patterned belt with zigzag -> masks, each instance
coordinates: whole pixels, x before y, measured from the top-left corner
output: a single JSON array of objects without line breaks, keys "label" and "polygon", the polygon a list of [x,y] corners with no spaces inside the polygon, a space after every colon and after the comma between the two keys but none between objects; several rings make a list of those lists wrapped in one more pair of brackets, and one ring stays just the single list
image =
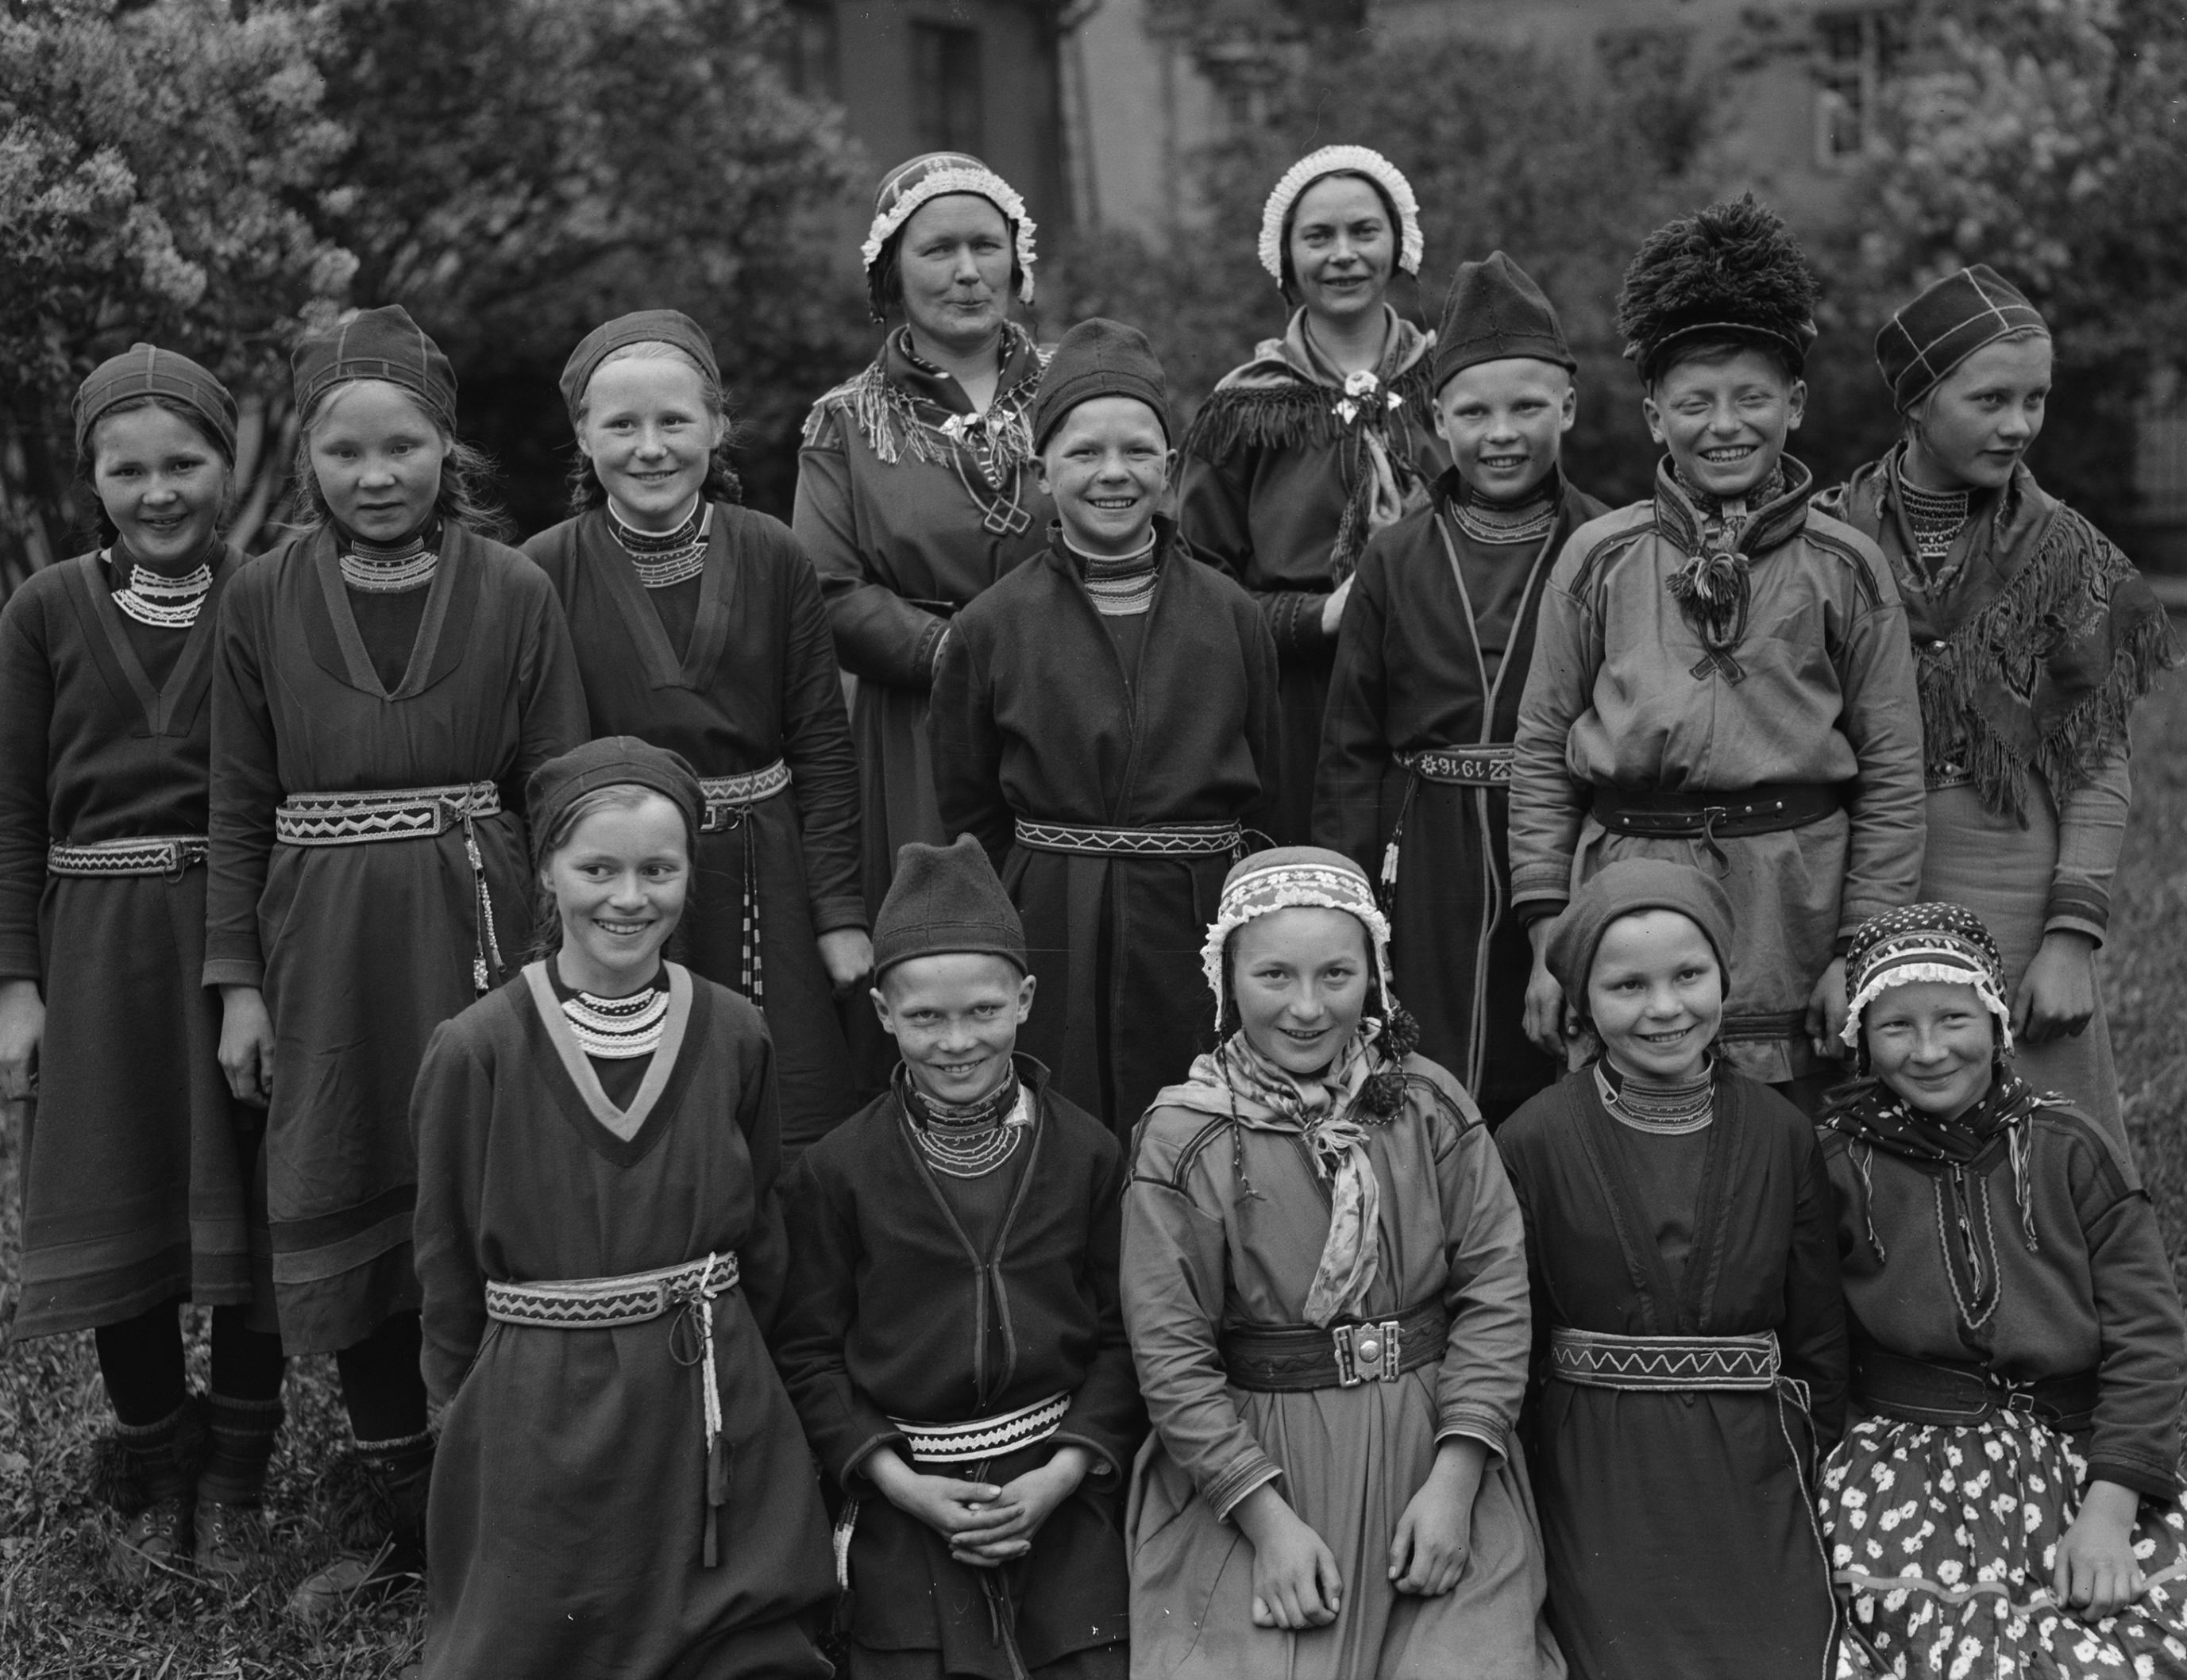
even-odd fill
[{"label": "patterned belt with zigzag", "polygon": [[1768,1391],[1776,1387],[1780,1368],[1779,1345],[1774,1331],[1730,1337],[1624,1336],[1588,1332],[1557,1326],[1551,1329],[1550,1375],[1574,1385],[1620,1390],[1669,1391]]},{"label": "patterned belt with zigzag", "polygon": [[177,881],[188,868],[205,863],[208,856],[208,840],[201,835],[138,837],[79,844],[53,842],[48,846],[47,866],[49,874],[70,877],[164,876]]},{"label": "patterned belt with zigzag", "polygon": [[940,1425],[891,1418],[889,1421],[904,1434],[913,1460],[921,1464],[959,1464],[992,1457],[1053,1436],[1069,1407],[1071,1396],[1065,1392],[1005,1414],[959,1424]]},{"label": "patterned belt with zigzag", "polygon": [[1081,825],[1020,818],[1015,820],[1015,835],[1018,843],[1032,849],[1063,853],[1084,853],[1151,857],[1230,854],[1243,856],[1244,832],[1237,823],[1186,823],[1130,828]]},{"label": "patterned belt with zigzag", "polygon": [[647,1323],[683,1304],[727,1292],[739,1284],[741,1271],[734,1252],[723,1253],[653,1272],[604,1278],[560,1280],[525,1284],[490,1281],[486,1285],[486,1306],[490,1320],[531,1327],[570,1329],[614,1329]]},{"label": "patterned belt with zigzag", "polygon": [[301,846],[327,846],[436,836],[466,819],[497,815],[502,808],[498,787],[488,780],[473,784],[402,789],[289,794],[275,812],[275,839],[280,843]]},{"label": "patterned belt with zigzag", "polygon": [[789,767],[779,760],[757,771],[724,777],[699,778],[705,806],[702,832],[721,832],[734,826],[744,808],[778,795],[790,789],[792,778]]},{"label": "patterned belt with zigzag", "polygon": [[1424,780],[1446,785],[1496,788],[1510,785],[1516,747],[1506,744],[1472,748],[1428,749],[1397,754],[1397,761]]}]

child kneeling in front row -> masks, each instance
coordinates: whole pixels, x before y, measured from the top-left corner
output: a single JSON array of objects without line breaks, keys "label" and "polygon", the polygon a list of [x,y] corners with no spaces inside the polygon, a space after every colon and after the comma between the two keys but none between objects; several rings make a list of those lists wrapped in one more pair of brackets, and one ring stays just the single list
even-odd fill
[{"label": "child kneeling in front row", "polygon": [[1526,1474],[1512,1438],[1524,1385],[1530,1325],[1520,1217],[1492,1138],[1459,1082],[1411,1048],[1416,1031],[1390,991],[1387,924],[1359,866],[1333,851],[1287,847],[1251,857],[1231,869],[1201,956],[1226,1039],[1158,1098],[1139,1127],[1124,1209],[1124,1294],[1133,1351],[1155,1432],[1134,1469],[1131,1516],[1133,1675],[1217,1680],[1281,1675],[1301,1680],[1528,1680],[1566,1672],[1541,1616],[1545,1578]]},{"label": "child kneeling in front row", "polygon": [[1922,902],[1858,929],[1848,958],[1847,1030],[1862,1076],[1834,1094],[1824,1124],[1852,1338],[1853,1396],[1862,1416],[1826,1464],[1821,1508],[1838,1586],[1852,1608],[1839,1673],[1852,1676],[2187,1676],[2187,1522],[2178,1470],[2187,1329],[2155,1213],[2124,1149],[2065,1098],[2034,1091],[2015,1073],[2004,964],[1982,922],[1958,905]]},{"label": "child kneeling in front row", "polygon": [[1835,1626],[1828,1566],[1812,1516],[1812,1469],[1841,1427],[1847,1363],[1831,1198],[1813,1127],[1789,1102],[1729,1067],[1718,1048],[1734,938],[1729,896],[1709,874],[1665,860],[1612,862],[1581,889],[1551,932],[1547,960],[1599,1052],[1589,1064],[1520,1110],[1497,1136],[1522,1211],[1534,1283],[1536,1377],[1527,1428],[1549,1564],[1550,1621],[1577,1672],[1594,1680],[1778,1680],[1826,1674]]},{"label": "child kneeling in front row", "polygon": [[950,847],[906,845],[874,930],[876,1009],[902,1056],[889,1090],[801,1155],[787,1189],[788,1222],[797,1237],[775,1355],[813,1448],[843,1497],[835,1545],[851,1680],[944,1680],[944,1677],[1039,1677],[1039,1680],[1122,1680],[1127,1588],[1122,1533],[1123,1475],[1144,1427],[1117,1295],[1121,1148],[1105,1127],[1054,1093],[1040,1063],[1014,1053],[1036,994],[1020,919],[981,846],[968,834]]}]

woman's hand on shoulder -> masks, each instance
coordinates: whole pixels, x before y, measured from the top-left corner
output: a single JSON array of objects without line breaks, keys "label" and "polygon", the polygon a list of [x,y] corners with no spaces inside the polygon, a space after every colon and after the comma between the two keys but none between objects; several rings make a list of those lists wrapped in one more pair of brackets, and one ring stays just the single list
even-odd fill
[{"label": "woman's hand on shoulder", "polygon": [[2066,929],[2047,933],[2023,975],[2013,1001],[2013,1025],[2016,1037],[2037,1044],[2063,1037],[2080,1035],[2092,1019],[2095,1006],[2095,981],[2093,962],[2094,942],[2087,934]]},{"label": "woman's hand on shoulder", "polygon": [[32,1094],[45,1019],[45,1009],[37,982],[28,978],[0,981],[0,1101],[25,1100]]},{"label": "woman's hand on shoulder", "polygon": [[2139,1599],[2145,1587],[2145,1577],[2133,1551],[2132,1534],[2140,1497],[2134,1490],[2108,1481],[2093,1480],[2087,1484],[2080,1512],[2056,1548],[2051,1587],[2059,1602],[2083,1621],[2093,1625]]},{"label": "woman's hand on shoulder", "polygon": [[1330,1625],[1340,1613],[1343,1584],[1334,1555],[1322,1537],[1293,1511],[1270,1481],[1249,1494],[1230,1514],[1254,1547],[1252,1620],[1257,1627],[1296,1631]]},{"label": "woman's hand on shoulder", "polygon": [[1399,1593],[1437,1597],[1451,1591],[1460,1577],[1470,1556],[1470,1518],[1487,1455],[1482,1442],[1461,1436],[1441,1442],[1431,1474],[1409,1501],[1397,1525],[1390,1548],[1389,1577]]}]

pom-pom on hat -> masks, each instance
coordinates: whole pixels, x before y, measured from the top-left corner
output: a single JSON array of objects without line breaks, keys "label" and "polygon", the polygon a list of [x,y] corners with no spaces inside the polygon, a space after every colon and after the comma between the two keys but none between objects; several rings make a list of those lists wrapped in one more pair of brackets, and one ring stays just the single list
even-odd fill
[{"label": "pom-pom on hat", "polygon": [[1696,868],[1661,859],[1629,858],[1610,863],[1583,885],[1555,924],[1544,954],[1545,964],[1573,1006],[1584,1014],[1589,979],[1599,944],[1610,926],[1622,917],[1656,910],[1676,911],[1698,925],[1714,949],[1727,994],[1730,985],[1733,918],[1729,898],[1715,879]]},{"label": "pom-pom on hat", "polygon": [[1025,973],[1029,970],[1022,923],[984,849],[972,834],[964,834],[948,847],[914,842],[899,848],[896,873],[875,920],[873,940],[875,979],[907,959],[945,953],[983,953],[1003,957]]},{"label": "pom-pom on hat", "polygon": [[1457,374],[1483,362],[1523,357],[1550,362],[1576,372],[1578,364],[1567,343],[1555,310],[1538,285],[1500,249],[1485,260],[1462,263],[1454,278],[1437,332],[1432,374],[1437,392]]},{"label": "pom-pom on hat", "polygon": [[1172,435],[1164,371],[1144,334],[1134,327],[1097,317],[1076,324],[1062,337],[1040,379],[1032,416],[1035,450],[1042,450],[1072,407],[1098,397],[1118,396],[1138,399],[1153,410],[1167,437]]},{"label": "pom-pom on hat", "polygon": [[292,376],[297,411],[308,419],[319,400],[337,385],[354,380],[378,380],[393,384],[414,395],[446,433],[454,434],[458,387],[452,365],[436,344],[399,304],[357,312],[333,329],[306,339],[292,357]]},{"label": "pom-pom on hat", "polygon": [[668,344],[689,354],[718,388],[720,382],[719,367],[709,337],[693,318],[676,310],[661,309],[635,312],[620,316],[593,329],[578,344],[566,362],[558,383],[574,426],[589,379],[614,351],[635,344],[657,342]]},{"label": "pom-pom on hat", "polygon": [[877,192],[874,215],[861,251],[863,266],[869,278],[884,247],[918,209],[936,197],[967,193],[987,199],[999,210],[1011,227],[1019,273],[1020,301],[1030,305],[1035,295],[1036,224],[1027,215],[1023,196],[979,159],[964,153],[934,152],[912,158],[887,174]]},{"label": "pom-pom on hat", "polygon": [[1265,203],[1257,248],[1262,266],[1280,284],[1283,278],[1284,225],[1298,198],[1314,183],[1331,174],[1358,173],[1375,182],[1388,196],[1400,222],[1399,268],[1417,276],[1425,250],[1417,199],[1405,176],[1380,153],[1358,145],[1335,145],[1318,149],[1296,161],[1276,183]]},{"label": "pom-pom on hat", "polygon": [[1248,922],[1284,908],[1308,907],[1341,910],[1358,919],[1367,930],[1374,968],[1385,1009],[1394,1013],[1397,1007],[1391,983],[1390,924],[1376,902],[1372,885],[1361,867],[1342,853],[1314,846],[1290,846],[1263,851],[1240,861],[1228,871],[1219,901],[1217,920],[1209,926],[1202,952],[1203,974],[1221,1011],[1226,997],[1225,953],[1231,935]]},{"label": "pom-pom on hat", "polygon": [[75,441],[78,456],[87,454],[91,432],[99,419],[120,402],[149,396],[178,401],[202,418],[216,439],[230,466],[234,463],[238,407],[226,386],[200,364],[181,354],[141,342],[98,365],[81,384],[74,401]]},{"label": "pom-pom on hat", "polygon": [[1906,412],[1975,352],[1999,340],[2032,333],[2049,334],[2044,317],[2020,291],[1986,264],[1965,267],[1931,285],[1893,315],[1878,332],[1875,347],[1877,362],[1899,412]]},{"label": "pom-pom on hat", "polygon": [[1651,382],[1662,372],[1667,352],[1682,341],[1702,335],[1761,340],[1787,353],[1792,368],[1801,368],[1818,331],[1813,318],[1818,285],[1808,259],[1781,218],[1748,194],[1735,200],[1723,200],[1665,225],[1645,239],[1626,271],[1617,304],[1617,326],[1627,340],[1624,355],[1635,362],[1644,381]]},{"label": "pom-pom on hat", "polygon": [[571,806],[587,794],[610,786],[635,785],[661,794],[677,806],[684,820],[687,837],[694,848],[704,800],[696,773],[682,756],[629,735],[598,738],[540,765],[527,781],[526,812],[531,826],[535,865],[544,864],[546,846]]},{"label": "pom-pom on hat", "polygon": [[1901,985],[1926,982],[1969,985],[1999,1024],[2001,1051],[2012,1050],[2011,1009],[2006,997],[2002,958],[1985,924],[1974,913],[1954,903],[1920,902],[1869,919],[1855,930],[1845,959],[1848,1009],[1841,1036],[1865,1070],[1866,1050],[1861,1028],[1864,1011],[1883,992]]}]

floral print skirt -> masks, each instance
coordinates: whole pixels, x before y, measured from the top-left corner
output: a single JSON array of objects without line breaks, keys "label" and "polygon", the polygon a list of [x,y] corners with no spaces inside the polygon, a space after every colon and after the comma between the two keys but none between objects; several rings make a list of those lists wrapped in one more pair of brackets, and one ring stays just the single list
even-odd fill
[{"label": "floral print skirt", "polygon": [[1827,1459],[1819,1505],[1837,1590],[1847,1606],[1838,1676],[1937,1677],[1937,1680],[2080,1680],[2080,1677],[2187,1677],[2187,1509],[2145,1500],[2133,1535],[2134,1551],[2148,1585],[2139,1600],[2090,1627],[2059,1604],[2049,1588],[2055,1551],[2078,1509],[2087,1466],[2069,1436],[2024,1417],[2002,1413],[1978,1425],[1930,1425],[1870,1417],[1856,1424]]}]

